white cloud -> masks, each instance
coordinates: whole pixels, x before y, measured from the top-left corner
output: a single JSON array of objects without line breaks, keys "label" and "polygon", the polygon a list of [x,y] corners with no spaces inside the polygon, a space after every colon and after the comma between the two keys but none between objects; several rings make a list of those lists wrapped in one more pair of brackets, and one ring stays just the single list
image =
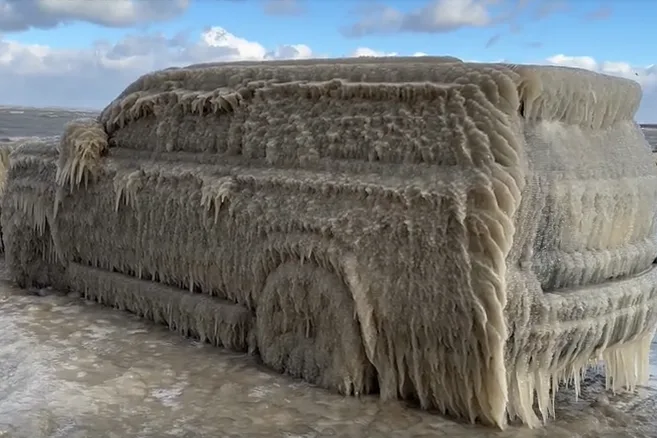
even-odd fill
[{"label": "white cloud", "polygon": [[370,48],[364,47],[360,47],[353,51],[350,56],[355,57],[375,57],[392,56],[396,56],[399,54],[395,52],[390,52],[378,51]]},{"label": "white cloud", "polygon": [[373,5],[363,8],[360,20],[341,30],[345,35],[351,37],[360,37],[373,34],[381,34],[401,32],[438,33],[448,32],[465,27],[480,27],[490,25],[494,21],[488,10],[491,0],[431,0],[425,6],[406,12],[382,5]]},{"label": "white cloud", "polygon": [[312,49],[308,46],[304,44],[294,44],[290,45],[286,45],[277,47],[274,51],[270,53],[270,57],[277,59],[301,59],[316,58],[321,57],[313,53]]},{"label": "white cloud", "polygon": [[138,24],[169,19],[178,15],[185,11],[189,4],[189,0],[0,0],[0,30],[7,31],[18,31],[33,28],[39,28],[46,29],[55,27],[61,24],[77,21],[83,21],[110,27],[126,27]]},{"label": "white cloud", "polygon": [[[108,27],[123,28],[171,19],[183,14],[188,8],[192,0],[0,0],[0,31],[23,31],[31,28],[48,29],[74,22],[86,22]],[[305,12],[303,0],[266,0],[262,2],[264,12],[269,15],[299,15]],[[239,0],[212,0],[217,1],[241,1]]]}]

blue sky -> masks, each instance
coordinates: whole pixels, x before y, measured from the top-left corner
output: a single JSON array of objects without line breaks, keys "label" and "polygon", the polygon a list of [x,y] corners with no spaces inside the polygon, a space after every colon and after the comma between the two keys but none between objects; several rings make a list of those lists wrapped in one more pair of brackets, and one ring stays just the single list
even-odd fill
[{"label": "blue sky", "polygon": [[[314,52],[334,56],[350,53],[357,46],[365,46],[378,50],[408,54],[419,52],[434,54],[450,53],[463,58],[484,60],[507,59],[516,62],[533,62],[561,53],[571,56],[590,56],[597,59],[614,60],[640,65],[655,63],[657,50],[647,50],[648,42],[657,41],[657,26],[645,17],[657,17],[657,3],[649,0],[637,0],[602,2],[590,0],[574,1],[544,18],[536,17],[537,8],[527,8],[518,15],[517,24],[528,23],[519,30],[511,29],[507,23],[481,28],[470,27],[440,34],[412,33],[368,36],[356,39],[343,36],[339,30],[351,21],[365,2],[346,0],[307,0],[304,14],[273,17],[267,14],[258,0],[232,1],[197,0],[191,2],[189,8],[181,15],[169,21],[152,23],[129,28],[110,28],[82,22],[47,30],[33,29],[11,35],[14,40],[26,43],[37,43],[59,48],[83,48],[89,46],[89,42],[100,39],[116,41],[128,33],[160,32],[171,37],[181,33],[193,37],[209,26],[220,26],[232,33],[269,47],[281,44],[303,43],[312,47]],[[427,0],[391,0],[382,2],[402,12],[420,8],[426,4]],[[603,19],[587,19],[589,15],[607,7],[611,13]],[[497,43],[487,48],[488,40],[497,34],[501,35]],[[502,12],[504,8],[499,6],[490,8]]]},{"label": "blue sky", "polygon": [[[24,69],[40,60],[51,66],[39,66],[42,75],[48,76],[48,68],[52,67],[54,74],[87,74],[70,87],[88,87],[110,75],[116,79],[107,92],[93,91],[98,97],[71,99],[71,104],[96,106],[149,69],[194,62],[224,60],[224,52],[198,51],[203,31],[216,26],[240,40],[255,43],[268,50],[297,45],[308,47],[302,56],[349,56],[364,48],[383,54],[410,55],[419,52],[432,55],[453,55],[465,60],[486,61],[504,60],[516,63],[556,63],[581,67],[638,79],[649,93],[657,85],[657,51],[651,47],[657,39],[657,29],[647,17],[657,17],[657,2],[649,0],[606,1],[510,0],[261,0],[87,0],[83,6],[70,7],[82,0],[50,0],[46,8],[44,0],[0,0],[14,8],[13,21],[0,17],[0,81],[12,62],[22,74],[20,83],[24,84],[33,72]],[[108,68],[108,53],[116,60],[119,46],[130,37],[130,49],[121,63],[121,72],[116,61]],[[141,9],[132,16],[117,14],[114,1],[140,5]],[[11,62],[2,63],[3,43],[8,51],[31,56],[29,63],[16,55]],[[44,104],[51,104],[56,95],[49,97],[40,92]],[[276,15],[269,6],[275,4],[286,6]],[[39,103],[37,95],[24,98],[28,104]],[[195,46],[194,56],[180,51]],[[476,10],[486,15],[477,21]],[[138,41],[144,41],[142,48],[137,48]],[[135,54],[144,58],[141,65]]]}]

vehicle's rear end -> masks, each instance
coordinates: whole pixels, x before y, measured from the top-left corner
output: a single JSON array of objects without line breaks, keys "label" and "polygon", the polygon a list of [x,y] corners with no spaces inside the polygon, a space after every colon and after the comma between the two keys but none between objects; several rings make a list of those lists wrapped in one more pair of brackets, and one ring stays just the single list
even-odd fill
[{"label": "vehicle's rear end", "polygon": [[527,182],[515,220],[516,230],[513,249],[508,259],[509,304],[507,312],[511,335],[507,348],[511,413],[530,423],[536,423],[532,406],[535,393],[544,419],[552,411],[554,392],[559,381],[568,381],[578,386],[583,369],[604,358],[608,382],[611,388],[632,387],[648,379],[648,352],[657,322],[657,271],[653,262],[657,256],[657,174],[649,148],[639,126],[632,120],[642,97],[639,85],[631,81],[565,68],[520,66],[514,68],[526,85],[522,112],[527,154]]}]

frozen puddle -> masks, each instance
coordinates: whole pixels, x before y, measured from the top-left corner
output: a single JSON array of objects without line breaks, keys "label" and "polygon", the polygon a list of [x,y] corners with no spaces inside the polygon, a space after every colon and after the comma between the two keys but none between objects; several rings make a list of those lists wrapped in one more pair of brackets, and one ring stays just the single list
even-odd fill
[{"label": "frozen puddle", "polygon": [[[657,379],[653,379],[653,387],[640,389],[636,397],[606,395],[600,389],[602,379],[594,374],[578,402],[565,390],[559,397],[557,418],[541,431],[512,427],[502,432],[457,423],[438,416],[407,408],[401,403],[380,404],[376,398],[344,398],[267,371],[248,357],[229,353],[182,338],[163,327],[145,322],[129,314],[61,295],[30,296],[2,281],[0,288],[0,416],[0,438],[157,437],[250,437],[312,438],[325,437],[492,437],[654,437],[657,433]],[[657,363],[657,351],[653,351],[653,363]]]}]

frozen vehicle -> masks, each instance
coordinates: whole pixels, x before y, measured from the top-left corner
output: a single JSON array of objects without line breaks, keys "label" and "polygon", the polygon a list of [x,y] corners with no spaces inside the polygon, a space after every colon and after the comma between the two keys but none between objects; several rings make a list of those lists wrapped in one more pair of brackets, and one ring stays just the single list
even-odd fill
[{"label": "frozen vehicle", "polygon": [[346,394],[379,393],[383,399],[413,399],[423,407],[502,428],[513,419],[535,427],[553,412],[553,396],[560,382],[579,384],[580,375],[591,363],[604,359],[610,387],[633,387],[647,378],[648,349],[657,324],[657,229],[657,171],[641,130],[633,120],[642,92],[636,82],[569,68],[465,63],[456,59],[427,57],[202,65],[158,71],[141,77],[112,102],[97,119],[70,123],[58,145],[28,143],[12,153],[1,213],[8,267],[21,286],[52,285],[168,325],[177,331],[235,350],[252,352],[273,369]]}]

